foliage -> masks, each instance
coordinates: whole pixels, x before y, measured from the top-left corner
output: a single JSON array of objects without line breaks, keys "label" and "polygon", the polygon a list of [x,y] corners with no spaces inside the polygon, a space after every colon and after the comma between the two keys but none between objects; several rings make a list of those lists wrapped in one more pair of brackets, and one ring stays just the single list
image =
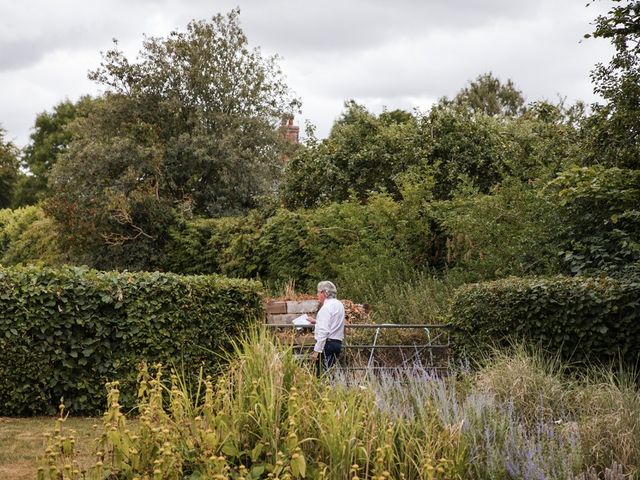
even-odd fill
[{"label": "foliage", "polygon": [[[515,111],[503,104],[504,115],[497,115],[494,111],[496,100],[484,91],[496,88],[510,98],[518,93],[513,86],[496,86],[494,78],[481,76],[477,82],[459,93],[456,101],[443,100],[426,114],[410,114],[401,110],[385,111],[377,117],[355,102],[346,103],[346,112],[335,123],[328,138],[319,142],[312,136],[305,146],[300,149],[287,165],[282,197],[286,208],[312,208],[332,202],[341,202],[354,197],[364,202],[374,192],[386,192],[396,199],[404,198],[402,192],[407,175],[414,176],[421,170],[434,179],[431,194],[440,199],[450,198],[461,184],[470,183],[483,193],[487,193],[504,179],[511,176],[527,181],[552,175],[568,164],[575,163],[581,154],[577,125],[582,113],[581,104],[566,108],[563,103],[535,102],[526,109],[519,107],[521,99],[512,105]],[[478,102],[487,102],[494,106],[472,106]]]},{"label": "foliage", "polygon": [[613,6],[607,14],[599,16],[595,19],[594,37],[609,39],[615,48],[615,53],[608,65],[598,63],[591,74],[595,92],[604,98],[606,105],[593,105],[594,112],[585,124],[588,141],[588,150],[590,163],[597,163],[624,168],[639,168],[640,147],[640,28],[640,4],[634,0],[613,0]]},{"label": "foliage", "polygon": [[593,167],[574,167],[563,172],[546,186],[546,193],[550,201],[561,205],[559,219],[566,227],[562,249],[563,258],[571,274],[604,274],[616,276],[637,275],[640,267],[640,200],[640,172],[636,170],[591,166]]},{"label": "foliage", "polygon": [[591,360],[606,362],[619,358],[630,364],[637,362],[640,331],[639,313],[640,283],[616,280],[611,278],[565,277],[558,276],[547,278],[511,278],[462,286],[454,292],[450,315],[457,331],[459,348],[474,354],[488,344],[503,344],[511,339],[520,339],[539,344],[553,352],[558,352],[565,358],[577,361]]},{"label": "foliage", "polygon": [[[0,394],[3,415],[19,415],[50,412],[63,396],[74,413],[95,413],[102,404],[100,397],[105,381],[118,378],[130,383],[135,377],[136,364],[141,360],[156,361],[178,364],[183,361],[193,366],[205,361],[209,372],[219,363],[221,349],[225,348],[229,338],[237,334],[262,313],[257,283],[211,276],[182,277],[170,274],[148,273],[107,273],[75,268],[56,269],[25,267],[0,269],[0,322],[3,334],[0,338],[4,361],[0,367],[0,379],[5,387]],[[134,400],[130,396],[121,400],[123,404],[131,406]]]},{"label": "foliage", "polygon": [[422,140],[417,134],[417,118],[410,113],[400,110],[386,111],[376,116],[354,101],[350,101],[345,104],[345,111],[334,124],[328,137],[320,142],[312,137],[287,164],[282,194],[284,205],[289,208],[311,208],[335,201],[342,202],[354,197],[362,201],[373,193],[385,192],[399,199],[399,190],[395,176],[419,161],[424,154]]},{"label": "foliage", "polygon": [[424,119],[423,134],[431,137],[431,148],[425,161],[434,169],[435,184],[433,193],[436,199],[448,199],[453,197],[459,188],[470,185],[481,194],[489,194],[494,187],[511,177],[524,181],[534,181],[552,176],[566,165],[576,163],[580,154],[575,118],[579,113],[580,107],[565,108],[562,104],[554,105],[543,101],[531,105],[526,113],[515,118],[504,119],[480,113],[472,114],[462,108],[443,104],[436,105]]},{"label": "foliage", "polygon": [[[73,132],[73,140],[52,171],[51,180],[52,195],[45,204],[45,211],[62,226],[63,244],[77,262],[109,269],[124,266],[135,269],[153,266],[155,250],[164,242],[168,226],[173,222],[176,215],[171,200],[158,194],[162,183],[161,154],[155,142],[155,133],[139,126],[136,112],[129,112],[127,98],[108,95],[92,104],[92,114],[77,120],[82,131]],[[107,124],[121,132],[121,136],[112,135],[107,128]],[[135,139],[127,135],[136,131]]]},{"label": "foliage", "polygon": [[63,101],[54,106],[51,112],[44,111],[37,115],[30,138],[30,142],[24,150],[22,162],[32,175],[26,176],[24,181],[20,184],[16,193],[20,198],[14,203],[18,206],[33,204],[44,199],[47,194],[47,183],[49,175],[58,158],[66,149],[72,138],[72,134],[69,128],[69,124],[79,117],[87,114],[93,99],[88,96],[83,96],[75,103],[68,100]]},{"label": "foliage", "polygon": [[470,185],[480,193],[489,194],[493,188],[511,177],[524,181],[534,181],[551,176],[568,164],[576,163],[581,156],[578,127],[579,121],[583,116],[583,105],[579,103],[567,108],[562,100],[557,104],[543,101],[533,102],[525,107],[520,93],[510,81],[502,86],[498,80],[489,74],[482,75],[468,87],[460,91],[453,101],[444,98],[420,119],[420,134],[428,146],[423,162],[430,166],[435,180],[433,194],[436,199],[448,199],[453,197],[459,188]]},{"label": "foliage", "polygon": [[579,126],[585,117],[585,106],[581,101],[567,107],[563,99],[556,104],[544,101],[539,101],[528,104],[525,113],[505,123],[507,155],[505,161],[505,178],[514,177],[524,182],[539,183],[552,178],[559,172],[572,165],[582,163],[584,155],[584,143]]},{"label": "foliage", "polygon": [[279,132],[280,122],[296,108],[297,101],[291,99],[275,58],[264,58],[258,50],[250,50],[239,23],[239,10],[234,10],[226,15],[216,15],[210,22],[194,21],[188,25],[186,33],[173,32],[166,38],[150,38],[145,40],[137,62],[129,61],[117,47],[105,54],[103,64],[89,76],[107,89],[106,95],[92,104],[86,117],[78,118],[71,127],[72,140],[52,171],[50,183],[52,195],[46,209],[63,225],[67,244],[81,261],[101,267],[153,268],[158,250],[167,239],[167,231],[178,216],[234,214],[255,206],[257,196],[272,191],[288,144]]},{"label": "foliage", "polygon": [[450,201],[435,202],[429,205],[431,216],[436,219],[446,240],[446,267],[451,270],[448,275],[463,276],[468,281],[500,278],[512,275],[525,275],[557,273],[561,271],[561,260],[559,254],[563,239],[564,225],[560,218],[557,204],[539,192],[538,188],[515,181],[510,181],[497,188],[489,195],[473,193],[458,196]]},{"label": "foliage", "polygon": [[435,221],[437,235],[446,248],[445,264],[450,278],[457,277],[465,281],[477,281],[510,276],[545,275],[559,273],[590,275],[606,274],[621,277],[637,275],[640,258],[639,254],[640,234],[638,211],[640,177],[633,171],[614,168],[574,166],[563,170],[541,188],[541,183],[522,183],[513,179],[505,181],[488,195],[482,195],[470,188],[457,194],[452,200],[428,203],[425,207],[426,217]]},{"label": "foliage", "polygon": [[[249,332],[237,345],[227,371],[215,382],[201,374],[198,384],[187,384],[180,375],[171,375],[171,385],[164,387],[162,368],[140,370],[138,420],[132,427],[119,402],[126,390],[116,383],[111,384],[95,461],[83,478],[215,478],[256,478],[365,479],[404,478],[432,480],[477,478],[538,480],[542,478],[592,480],[633,478],[638,469],[633,456],[640,451],[631,441],[637,433],[638,387],[632,382],[620,389],[623,379],[615,374],[605,375],[568,376],[567,364],[546,365],[543,354],[520,347],[501,355],[497,363],[487,363],[478,375],[462,370],[446,378],[436,378],[420,368],[402,375],[383,373],[365,378],[335,373],[330,380],[316,378],[307,366],[298,362],[289,347],[285,349],[262,332]],[[53,479],[67,469],[67,478],[75,479],[84,474],[74,463],[79,442],[68,431],[63,415],[58,419],[41,464],[40,479]],[[608,456],[592,456],[592,442],[581,435],[597,423],[604,441],[601,452],[608,447]],[[627,399],[618,412],[626,418],[620,424],[610,416],[618,406],[621,392]],[[596,383],[602,388],[590,398]]]},{"label": "foliage", "polygon": [[[163,389],[159,372],[151,378],[143,373],[141,382],[140,427],[136,433],[128,430],[118,400],[120,393],[117,385],[111,385],[108,410],[104,422],[105,430],[100,447],[100,461],[89,470],[87,478],[103,478],[109,475],[130,479],[154,474],[159,478],[263,478],[347,478],[351,479],[404,478],[430,479],[463,478],[464,452],[460,439],[458,426],[448,426],[433,414],[431,405],[421,408],[409,417],[395,415],[380,407],[372,391],[340,385],[331,388],[297,363],[290,349],[283,352],[261,333],[244,341],[237,348],[229,369],[215,384],[205,377],[190,391],[178,377],[173,376],[171,389]],[[60,452],[58,445],[63,434],[53,436],[41,473],[41,478],[51,478],[50,471],[62,471],[65,460],[71,465],[72,451]]]},{"label": "foliage", "polygon": [[52,266],[62,263],[64,258],[59,245],[57,228],[50,218],[46,217],[41,208],[34,206],[10,210],[0,210],[0,264],[9,265],[34,263]]},{"label": "foliage", "polygon": [[18,153],[17,149],[12,142],[4,140],[5,131],[0,127],[0,208],[7,208],[11,207],[13,200],[14,188],[19,176],[18,167]]},{"label": "foliage", "polygon": [[508,153],[505,147],[504,130],[497,119],[483,114],[473,116],[463,110],[442,105],[438,105],[432,109],[425,121],[423,131],[433,138],[431,149],[427,161],[436,168],[434,194],[437,199],[450,198],[455,190],[463,181],[468,180],[482,193],[488,193],[491,187],[500,181],[504,172],[504,167]]},{"label": "foliage", "polygon": [[405,235],[407,231],[399,204],[386,196],[371,197],[369,204],[363,205],[356,201],[333,203],[315,210],[291,210],[279,209],[266,218],[257,212],[247,216],[187,222],[179,229],[172,230],[172,239],[165,254],[167,270],[178,271],[185,267],[189,273],[220,273],[231,276],[257,277],[276,290],[283,284],[293,279],[301,289],[313,289],[319,278],[331,279],[341,286],[341,295],[358,294],[355,281],[370,282],[372,287],[384,283],[386,278],[379,278],[380,272],[387,271],[392,277],[399,272],[408,270]]},{"label": "foliage", "polygon": [[478,76],[476,80],[472,81],[455,96],[452,102],[457,105],[469,110],[472,114],[480,113],[491,116],[512,117],[522,114],[525,110],[525,102],[522,92],[516,88],[511,78],[504,84],[490,72]]},{"label": "foliage", "polygon": [[[226,267],[224,259],[225,252],[229,247],[235,236],[239,235],[243,225],[250,224],[246,217],[225,217],[217,219],[198,218],[187,221],[182,221],[172,227],[169,233],[170,239],[165,248],[164,266],[168,271],[190,274],[224,272],[228,273],[231,269]],[[249,276],[240,274],[235,276]]]},{"label": "foliage", "polygon": [[361,279],[361,283],[348,284],[348,290],[357,292],[357,296],[352,294],[349,298],[359,298],[369,302],[372,311],[371,316],[374,322],[380,323],[433,324],[446,323],[450,298],[454,290],[447,278],[441,279],[425,273],[397,275],[387,272],[381,272],[374,283],[368,278]]}]

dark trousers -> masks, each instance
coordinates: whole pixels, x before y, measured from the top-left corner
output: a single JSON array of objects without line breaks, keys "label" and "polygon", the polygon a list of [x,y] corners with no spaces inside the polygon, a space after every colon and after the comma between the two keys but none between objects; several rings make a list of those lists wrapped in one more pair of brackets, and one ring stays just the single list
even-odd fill
[{"label": "dark trousers", "polygon": [[338,340],[331,339],[327,339],[323,352],[317,364],[317,374],[320,375],[323,371],[327,371],[336,363],[339,356],[341,352],[342,346],[342,341]]}]

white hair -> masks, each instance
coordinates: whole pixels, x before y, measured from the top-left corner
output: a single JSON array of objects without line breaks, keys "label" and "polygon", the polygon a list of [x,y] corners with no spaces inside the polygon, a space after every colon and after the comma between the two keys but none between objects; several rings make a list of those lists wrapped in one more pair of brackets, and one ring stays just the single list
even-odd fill
[{"label": "white hair", "polygon": [[322,281],[318,283],[317,290],[319,292],[324,292],[327,298],[336,298],[337,294],[337,290],[335,285],[332,282],[328,281]]}]

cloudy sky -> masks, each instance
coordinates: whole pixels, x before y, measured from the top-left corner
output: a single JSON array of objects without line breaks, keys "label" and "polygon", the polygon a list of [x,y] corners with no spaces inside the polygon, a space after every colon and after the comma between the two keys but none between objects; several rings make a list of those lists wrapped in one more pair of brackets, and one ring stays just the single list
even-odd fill
[{"label": "cloudy sky", "polygon": [[303,126],[306,119],[315,125],[319,136],[324,137],[341,111],[345,100],[354,98],[378,113],[383,108],[426,109],[441,96],[451,96],[480,74],[488,71],[503,80],[512,79],[529,101],[544,99],[555,101],[561,96],[572,102],[576,100],[595,101],[588,73],[596,62],[609,60],[612,50],[606,40],[582,40],[583,34],[591,32],[593,19],[610,8],[609,0],[600,0],[586,8],[586,0],[328,0],[320,1],[264,0],[0,0],[0,126],[6,130],[6,138],[24,147],[36,115],[65,99],[75,100],[82,94],[98,94],[101,88],[87,79],[87,71],[100,65],[101,51],[107,51],[116,37],[121,48],[133,59],[144,36],[165,36],[172,30],[182,30],[191,19],[204,19],[239,6],[241,22],[252,46],[259,46],[265,54],[278,54],[289,85],[303,103],[303,110],[296,122]]}]

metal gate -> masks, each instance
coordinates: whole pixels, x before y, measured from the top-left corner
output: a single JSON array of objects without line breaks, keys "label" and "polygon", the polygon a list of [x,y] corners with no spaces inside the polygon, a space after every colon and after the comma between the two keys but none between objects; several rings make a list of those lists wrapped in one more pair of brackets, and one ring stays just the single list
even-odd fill
[{"label": "metal gate", "polygon": [[[450,366],[450,325],[446,324],[346,324],[342,352],[335,368],[346,371],[362,371],[369,372],[419,369],[429,371],[438,376],[447,374]],[[286,333],[282,337],[293,348],[295,353],[302,359],[309,357],[314,345],[313,336],[314,325],[300,326],[289,324],[264,324],[268,328]]]}]

